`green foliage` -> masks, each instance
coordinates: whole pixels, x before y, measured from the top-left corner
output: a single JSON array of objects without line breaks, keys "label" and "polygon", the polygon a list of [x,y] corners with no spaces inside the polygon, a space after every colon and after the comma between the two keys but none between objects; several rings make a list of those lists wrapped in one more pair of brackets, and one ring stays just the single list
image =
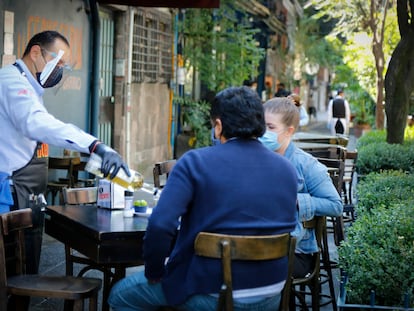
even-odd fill
[{"label": "green foliage", "polygon": [[[364,81],[365,78],[369,76],[366,71],[363,76],[358,68],[362,65],[355,66],[350,60],[355,57],[356,54],[348,53],[345,45],[337,39],[331,40],[331,44],[335,47],[336,50],[342,50],[343,61],[334,68],[335,74],[332,83],[332,89],[345,88],[345,95],[350,105],[351,113],[354,117],[354,123],[373,125],[375,118],[375,102],[372,96],[368,90],[370,90],[370,84]],[[375,84],[375,74],[367,80]]]},{"label": "green foliage", "polygon": [[386,141],[386,130],[374,130],[367,133],[358,139],[356,147],[358,151],[358,157],[356,165],[358,173],[364,175],[374,172],[379,172],[383,170],[401,170],[405,172],[414,172],[413,162],[414,164],[414,140],[406,140],[403,145],[395,144],[388,144]]},{"label": "green foliage", "polygon": [[367,211],[381,207],[388,208],[394,203],[405,202],[411,199],[414,199],[414,175],[405,173],[406,172],[389,170],[378,173],[374,172],[364,177],[357,185],[358,198],[357,213],[360,214]]},{"label": "green foliage", "polygon": [[348,280],[346,287],[348,304],[356,304],[369,305],[370,291],[374,290],[376,294],[375,305],[390,306],[402,306],[405,292],[409,292],[411,299],[410,304],[414,304],[414,272],[412,268],[414,257],[414,190],[414,177],[412,165],[414,161],[414,141],[408,141],[403,145],[393,145],[385,143],[386,131],[369,131],[357,141],[358,152],[357,169],[359,174],[368,174],[357,183],[358,203],[356,208],[357,220],[347,229],[347,239],[342,242],[338,251],[341,268],[348,274]]},{"label": "green foliage", "polygon": [[209,119],[210,108],[210,104],[206,101],[195,101],[189,98],[179,98],[175,98],[176,103],[181,105],[181,116],[182,118],[181,123],[183,127],[188,127],[190,128],[195,139],[190,142],[192,148],[197,148],[211,145],[211,140],[210,131],[211,127]]},{"label": "green foliage", "polygon": [[216,92],[226,87],[234,85],[242,85],[243,81],[248,80],[258,75],[258,65],[265,55],[264,50],[258,46],[255,36],[260,30],[252,27],[247,15],[234,7],[234,1],[228,0],[220,1],[220,9],[188,9],[186,12],[184,23],[180,25],[181,31],[183,31],[185,40],[183,56],[187,67],[192,68],[199,73],[201,81],[206,84],[209,90]]},{"label": "green foliage", "polygon": [[323,36],[320,31],[321,26],[320,21],[313,18],[305,10],[305,14],[298,22],[298,28],[295,34],[295,45],[296,57],[300,57],[302,64],[310,63],[311,64],[318,64],[321,66],[326,67],[332,70],[338,65],[342,63],[342,55],[341,51]]},{"label": "green foliage", "polygon": [[386,131],[384,130],[374,130],[368,132],[359,138],[356,145],[357,150],[359,150],[363,148],[367,145],[372,144],[381,143],[386,141]]},{"label": "green foliage", "polygon": [[347,297],[348,303],[352,303],[369,305],[370,290],[376,290],[376,305],[395,306],[403,306],[403,293],[408,292],[411,296],[411,305],[413,304],[414,274],[412,267],[414,260],[414,216],[413,199],[388,206],[389,207],[380,206],[368,212],[359,214],[357,219],[348,230],[347,240],[342,243],[338,251],[341,267],[347,272],[349,279],[347,285]]},{"label": "green foliage", "polygon": [[366,145],[362,148],[358,149],[357,172],[364,175],[368,174],[371,172],[379,172],[383,170],[402,170],[406,172],[413,171],[414,155],[414,143],[402,145],[394,144],[389,144],[385,142],[381,142],[376,144],[370,144]]}]

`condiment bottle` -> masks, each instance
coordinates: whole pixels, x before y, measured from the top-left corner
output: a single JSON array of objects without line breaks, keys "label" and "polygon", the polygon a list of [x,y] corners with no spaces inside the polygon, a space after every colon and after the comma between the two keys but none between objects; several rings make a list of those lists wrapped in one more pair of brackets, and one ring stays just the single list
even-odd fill
[{"label": "condiment bottle", "polygon": [[134,192],[126,190],[125,192],[124,190],[124,208],[123,213],[124,217],[133,217],[134,214],[133,201]]},{"label": "condiment bottle", "polygon": [[[121,168],[112,180],[109,175],[106,178],[115,183],[127,189],[132,190],[137,190],[142,188],[144,181],[143,176],[138,172],[130,169],[131,176],[129,177],[122,168]],[[103,174],[101,171],[102,160],[100,156],[96,153],[92,153],[85,167],[85,170],[97,176],[102,178]]]}]

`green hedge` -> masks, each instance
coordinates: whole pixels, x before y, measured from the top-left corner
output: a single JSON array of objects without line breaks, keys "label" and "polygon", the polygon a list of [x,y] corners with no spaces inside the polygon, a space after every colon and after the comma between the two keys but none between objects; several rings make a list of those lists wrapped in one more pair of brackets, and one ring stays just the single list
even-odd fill
[{"label": "green hedge", "polygon": [[401,171],[385,171],[380,173],[372,173],[367,176],[357,184],[358,202],[357,209],[357,213],[359,213],[380,207],[387,207],[394,203],[404,202],[411,199],[414,199],[414,174],[408,174]]},{"label": "green hedge", "polygon": [[373,130],[366,133],[357,140],[356,147],[358,150],[362,147],[366,145],[374,143],[385,142],[386,140],[386,131],[384,130]]},{"label": "green hedge", "polygon": [[348,303],[364,305],[370,305],[370,292],[374,289],[376,296],[375,305],[390,306],[402,306],[404,293],[408,292],[411,298],[410,305],[414,305],[414,173],[414,140],[407,141],[402,145],[393,145],[386,143],[386,131],[370,131],[357,140],[358,155],[357,166],[357,173],[364,178],[358,178],[357,191],[358,200],[356,208],[357,217],[354,223],[347,230],[347,237],[341,244],[338,250],[340,264],[349,277],[346,286]]},{"label": "green hedge", "polygon": [[341,267],[347,272],[349,280],[346,286],[347,292],[347,299],[350,303],[369,305],[370,290],[376,290],[376,305],[393,306],[402,306],[404,292],[410,293],[411,300],[410,304],[414,304],[414,271],[413,267],[414,259],[414,202],[412,198],[409,202],[395,203],[391,206],[379,206],[371,211],[360,214],[352,226],[348,228],[347,239],[343,241],[338,251]]},{"label": "green hedge", "polygon": [[414,172],[414,140],[405,141],[403,145],[393,144],[389,144],[385,141],[386,137],[385,131],[372,131],[365,134],[365,135],[358,139],[357,143],[358,157],[356,165],[357,167],[357,172],[361,175],[365,175],[371,172],[379,172],[383,170],[402,170],[406,172]]}]

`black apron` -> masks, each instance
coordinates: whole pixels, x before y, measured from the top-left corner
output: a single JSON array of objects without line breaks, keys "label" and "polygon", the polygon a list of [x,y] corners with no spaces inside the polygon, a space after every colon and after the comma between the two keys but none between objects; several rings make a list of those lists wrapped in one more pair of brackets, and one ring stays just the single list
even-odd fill
[{"label": "black apron", "polygon": [[48,172],[48,147],[46,144],[38,143],[31,161],[25,167],[13,172],[12,177],[13,185],[12,190],[14,202],[13,210],[28,208],[32,208],[32,215],[33,227],[25,230],[26,250],[26,273],[31,274],[37,274],[40,260],[40,251],[41,251],[44,216],[42,210],[46,204],[29,199],[31,195],[35,195],[44,194],[47,186]]}]

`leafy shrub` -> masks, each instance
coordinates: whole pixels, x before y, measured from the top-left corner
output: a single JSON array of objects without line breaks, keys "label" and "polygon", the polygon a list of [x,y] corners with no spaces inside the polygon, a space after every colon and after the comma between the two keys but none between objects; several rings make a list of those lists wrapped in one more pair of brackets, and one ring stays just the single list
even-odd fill
[{"label": "leafy shrub", "polygon": [[357,140],[357,143],[356,147],[358,150],[363,147],[370,144],[374,143],[376,144],[377,143],[386,142],[386,131],[384,130],[373,130],[366,133]]},{"label": "leafy shrub", "polygon": [[402,145],[394,144],[389,144],[385,142],[379,142],[375,143],[369,143],[362,146],[358,149],[358,157],[356,165],[358,173],[364,175],[368,174],[371,172],[378,172],[382,170],[402,170],[408,172],[413,171],[414,155],[414,144],[410,144],[410,143]]},{"label": "leafy shrub", "polygon": [[211,145],[211,127],[209,115],[210,111],[210,104],[206,101],[196,101],[189,98],[182,98],[178,97],[174,100],[181,105],[181,121],[182,125],[190,127],[193,134],[194,138],[191,142],[191,147],[196,148],[207,146]]},{"label": "leafy shrub", "polygon": [[404,202],[414,197],[414,174],[407,174],[401,171],[383,171],[385,172],[378,173],[374,172],[369,174],[357,184],[358,199],[357,212],[359,214],[366,211],[380,207],[386,208],[393,203]]},{"label": "leafy shrub", "polygon": [[376,305],[395,306],[403,305],[403,296],[405,292],[410,293],[411,305],[414,301],[413,297],[414,283],[414,271],[413,267],[414,257],[414,199],[401,203],[396,203],[389,207],[381,206],[359,215],[356,221],[348,230],[347,240],[342,243],[338,251],[341,267],[348,273],[347,292],[348,303],[362,304],[369,305],[370,290],[376,291]]}]

